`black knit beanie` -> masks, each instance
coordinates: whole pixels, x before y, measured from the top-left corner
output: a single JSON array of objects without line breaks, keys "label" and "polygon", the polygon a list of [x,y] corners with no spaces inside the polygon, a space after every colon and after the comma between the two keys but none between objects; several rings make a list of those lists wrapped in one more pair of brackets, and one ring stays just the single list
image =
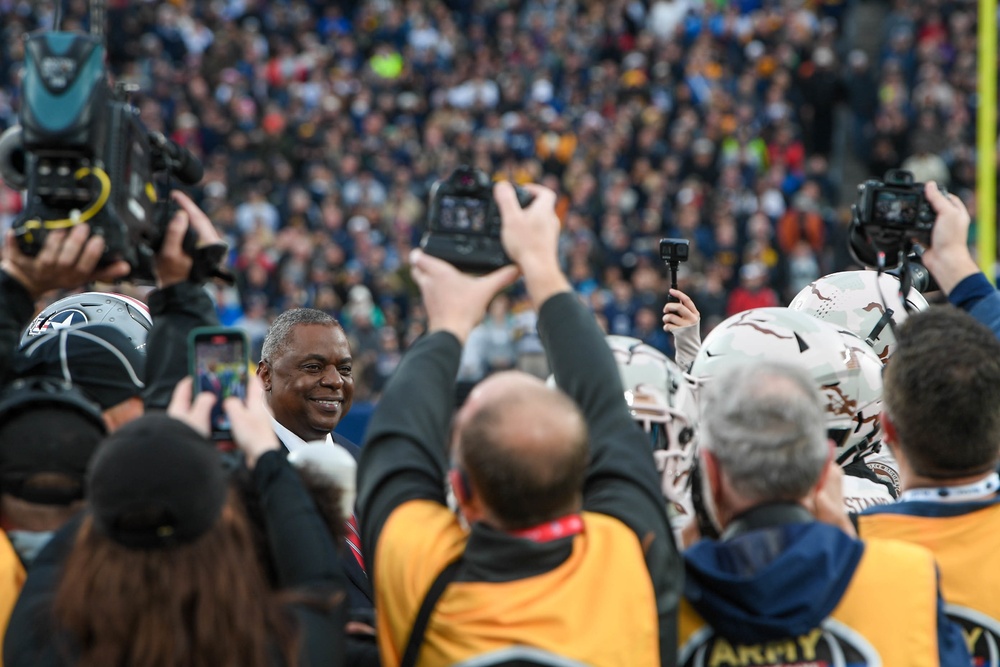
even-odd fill
[{"label": "black knit beanie", "polygon": [[217,452],[211,442],[183,423],[163,414],[149,414],[126,425],[107,438],[92,461],[88,476],[88,490],[96,528],[118,543],[133,549],[149,549],[166,548],[196,540],[214,526],[226,501],[227,483]]}]

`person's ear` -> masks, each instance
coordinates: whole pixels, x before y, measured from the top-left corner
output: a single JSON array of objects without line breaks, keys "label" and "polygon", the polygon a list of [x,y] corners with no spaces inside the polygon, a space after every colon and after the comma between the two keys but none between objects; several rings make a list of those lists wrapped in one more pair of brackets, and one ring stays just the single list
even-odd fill
[{"label": "person's ear", "polygon": [[898,434],[897,429],[890,415],[883,409],[880,414],[880,420],[882,432],[882,442],[894,450],[898,442]]},{"label": "person's ear", "polygon": [[257,364],[256,375],[260,380],[265,392],[271,392],[271,369],[269,363],[263,360],[262,360]]},{"label": "person's ear", "polygon": [[449,479],[459,511],[469,526],[483,519],[485,514],[481,503],[465,471],[457,466],[453,466],[449,472]]},{"label": "person's ear", "polygon": [[456,498],[460,505],[468,503],[471,499],[473,494],[468,481],[468,478],[463,469],[456,467],[452,467],[449,471],[449,480]]}]

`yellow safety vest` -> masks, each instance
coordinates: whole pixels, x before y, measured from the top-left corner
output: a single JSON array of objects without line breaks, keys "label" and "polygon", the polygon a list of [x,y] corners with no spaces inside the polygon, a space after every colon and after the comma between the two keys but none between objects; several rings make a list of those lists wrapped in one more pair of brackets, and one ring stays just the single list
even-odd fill
[{"label": "yellow safety vest", "polygon": [[[658,619],[652,584],[637,535],[623,523],[610,516],[584,512],[584,531],[575,537],[570,557],[550,571],[509,582],[465,582],[460,577],[448,586],[431,615],[419,661],[420,667],[445,667],[521,645],[596,667],[659,667]],[[413,622],[428,589],[442,569],[464,551],[468,535],[446,507],[432,501],[416,500],[399,505],[387,521],[377,544],[374,570],[380,653],[384,667],[397,667],[405,649]]]},{"label": "yellow safety vest", "polygon": [[[26,572],[15,550],[4,532],[0,530],[0,638],[5,633],[12,611],[26,579]],[[2,667],[2,657],[0,657],[0,667]]]},{"label": "yellow safety vest", "polygon": [[859,532],[863,538],[873,537],[897,539],[926,547],[933,553],[939,566],[942,595],[947,615],[960,626],[968,649],[975,665],[996,666],[1000,655],[1000,570],[994,564],[1000,551],[1000,504],[990,504],[973,511],[951,516],[921,516],[891,512],[860,515],[858,519]]},{"label": "yellow safety vest", "polygon": [[799,636],[748,644],[736,642],[716,634],[686,600],[682,601],[680,612],[680,664],[686,667],[736,667],[793,665],[858,665],[892,667],[930,667],[939,665],[937,614],[937,581],[933,557],[926,549],[896,541],[867,540],[863,554],[848,588],[830,616],[817,627]]}]

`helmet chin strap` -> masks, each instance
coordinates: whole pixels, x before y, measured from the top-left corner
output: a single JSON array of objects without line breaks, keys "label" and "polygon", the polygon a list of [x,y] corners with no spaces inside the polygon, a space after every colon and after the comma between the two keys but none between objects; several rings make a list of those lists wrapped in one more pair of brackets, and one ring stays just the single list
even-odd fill
[{"label": "helmet chin strap", "polygon": [[873,347],[876,341],[886,326],[893,328],[894,323],[892,318],[894,311],[886,305],[884,296],[880,292],[883,302],[883,313],[881,317],[869,333],[865,339],[866,343]]}]

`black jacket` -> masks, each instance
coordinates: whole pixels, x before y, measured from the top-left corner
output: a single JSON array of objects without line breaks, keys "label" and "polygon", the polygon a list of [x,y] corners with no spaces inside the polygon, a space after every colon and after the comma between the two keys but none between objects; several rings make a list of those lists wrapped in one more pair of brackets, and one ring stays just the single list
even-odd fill
[{"label": "black jacket", "polygon": [[187,338],[190,331],[196,327],[217,326],[219,322],[215,307],[201,283],[183,282],[149,294],[148,304],[153,322],[146,344],[147,352],[145,386],[143,398],[146,409],[167,409],[175,385],[187,375],[189,370]]},{"label": "black jacket", "polygon": [[13,363],[22,333],[30,323],[34,313],[34,301],[22,284],[3,271],[0,271],[0,386],[5,386],[15,379],[11,376]]},{"label": "black jacket", "polygon": [[[374,627],[374,597],[371,584],[367,575],[348,548],[340,548],[339,559],[348,584],[346,588],[350,610],[350,619],[359,621]],[[373,639],[368,637],[349,635],[347,639],[347,664],[357,667],[377,667],[379,660],[377,647]],[[335,443],[345,448],[356,460],[360,458],[361,448],[345,437],[333,432],[331,436]]]},{"label": "black jacket", "polygon": [[[253,479],[261,500],[267,532],[267,540],[277,567],[278,585],[282,589],[330,599],[343,594],[345,582],[336,554],[336,547],[298,476],[280,453],[268,453],[260,458],[253,472]],[[36,559],[11,617],[3,647],[3,662],[8,667],[43,667],[74,664],[63,652],[65,644],[54,630],[51,614],[51,607],[63,562],[71,550],[82,520],[82,514],[61,529]],[[306,603],[290,605],[300,628],[300,664],[304,666],[336,667],[347,664],[344,655],[344,629],[347,619],[347,605],[343,602],[324,608]]]}]

